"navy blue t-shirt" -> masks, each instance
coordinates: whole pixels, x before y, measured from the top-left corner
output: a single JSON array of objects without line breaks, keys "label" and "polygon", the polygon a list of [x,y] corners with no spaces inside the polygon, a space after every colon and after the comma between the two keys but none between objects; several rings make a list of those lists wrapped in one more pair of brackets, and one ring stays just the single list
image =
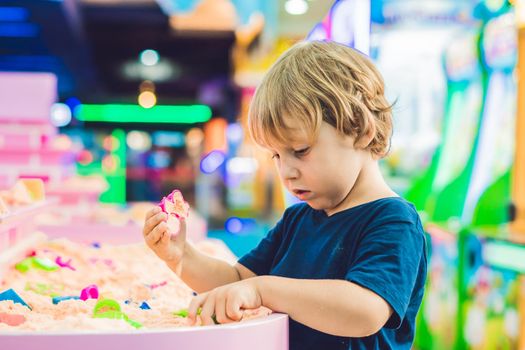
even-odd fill
[{"label": "navy blue t-shirt", "polygon": [[289,331],[290,339],[290,349],[296,350],[319,349],[343,350],[380,349],[411,349],[415,330],[415,318],[423,297],[427,265],[424,232],[418,215],[413,205],[399,197],[389,197],[356,206],[328,216],[321,210],[316,210],[304,203],[297,204],[287,209],[281,219],[256,248],[241,258],[238,262],[258,275],[271,275],[302,279],[337,279],[350,281],[368,289],[380,296],[392,307],[393,314],[382,329],[374,335],[361,338],[353,338],[330,335],[310,328],[291,319]]}]

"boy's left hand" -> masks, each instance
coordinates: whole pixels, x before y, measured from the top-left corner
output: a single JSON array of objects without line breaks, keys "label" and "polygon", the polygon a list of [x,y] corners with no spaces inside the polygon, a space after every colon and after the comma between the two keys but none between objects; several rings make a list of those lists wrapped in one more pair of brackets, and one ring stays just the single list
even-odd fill
[{"label": "boy's left hand", "polygon": [[226,323],[236,322],[242,319],[244,309],[254,309],[262,306],[262,300],[255,282],[256,278],[252,278],[225,285],[214,289],[208,292],[197,295],[192,301],[188,309],[188,316],[195,325],[197,310],[201,307],[200,317],[203,325],[211,325],[215,323],[212,318],[215,314],[216,321],[221,324]]}]

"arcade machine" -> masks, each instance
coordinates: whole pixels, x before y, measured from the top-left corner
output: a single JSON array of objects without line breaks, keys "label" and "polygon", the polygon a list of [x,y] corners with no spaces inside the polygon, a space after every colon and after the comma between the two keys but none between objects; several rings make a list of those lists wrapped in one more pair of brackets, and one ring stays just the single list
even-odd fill
[{"label": "arcade machine", "polygon": [[[458,246],[460,253],[459,273],[458,277],[461,282],[459,290],[458,336],[456,345],[458,349],[518,349],[520,333],[520,296],[523,291],[521,274],[525,273],[525,267],[522,262],[525,257],[525,241],[506,225],[511,219],[511,178],[515,146],[516,104],[517,98],[514,74],[517,52],[517,44],[514,11],[508,11],[487,21],[484,26],[480,43],[487,84],[487,94],[478,146],[475,156],[472,181],[468,189],[463,215],[465,223],[471,223],[460,231]],[[520,161],[516,157],[516,165]],[[516,176],[515,181],[521,180]]]},{"label": "arcade machine", "polygon": [[[394,131],[389,154],[380,162],[383,173],[391,187],[402,196],[407,197],[407,192],[413,192],[414,183],[424,176],[440,143],[446,110],[447,88],[447,77],[443,70],[443,55],[451,40],[469,26],[471,5],[466,2],[448,1],[440,1],[442,7],[430,6],[425,2],[415,2],[409,6],[403,2],[386,0],[373,3],[372,16],[371,54],[385,81],[386,97],[393,103]],[[422,186],[428,189],[429,183]],[[428,45],[430,37],[432,44]]]},{"label": "arcade machine", "polygon": [[463,29],[450,44],[444,55],[444,68],[447,78],[447,93],[443,129],[442,143],[438,147],[428,167],[420,177],[416,179],[405,195],[406,199],[410,201],[420,210],[424,210],[433,220],[441,220],[450,216],[459,216],[461,206],[464,202],[464,194],[455,196],[453,208],[449,203],[450,213],[443,213],[435,208],[438,198],[456,178],[460,186],[469,181],[471,171],[469,167],[465,167],[474,148],[478,129],[483,97],[482,79],[477,50],[478,35],[476,31],[471,29]]},{"label": "arcade machine", "polygon": [[[436,193],[431,192],[424,204],[431,220],[437,224],[426,226],[432,240],[432,255],[427,299],[423,308],[425,325],[431,329],[431,307],[435,300],[435,291],[447,283],[447,279],[437,279],[440,269],[435,269],[436,261],[442,261],[442,265],[449,264],[448,284],[453,290],[457,289],[453,299],[457,304],[448,317],[449,322],[455,318],[454,324],[455,332],[430,337],[431,341],[419,348],[492,349],[516,349],[519,331],[518,322],[519,315],[517,303],[520,289],[518,275],[522,268],[511,262],[518,261],[523,254],[517,246],[508,242],[509,234],[494,226],[489,229],[486,225],[501,225],[508,221],[506,213],[510,200],[510,171],[513,156],[515,103],[516,97],[512,73],[515,65],[516,49],[514,18],[507,5],[503,4],[500,9],[483,12],[494,17],[485,22],[479,42],[483,65],[484,105],[471,152],[465,167],[457,177],[449,177],[452,181]],[[450,249],[455,249],[455,257],[451,262],[449,256],[443,257],[438,255],[440,250],[439,238],[448,234]],[[456,135],[463,141],[466,128]],[[439,183],[439,165],[433,184]],[[440,343],[439,338],[448,339],[446,345]],[[453,171],[452,163],[448,163],[447,171]],[[497,234],[503,241],[493,239]],[[483,229],[475,228],[485,224]],[[448,145],[445,140],[443,150]],[[451,151],[457,153],[455,146]],[[450,276],[456,276],[451,282]]]},{"label": "arcade machine", "polygon": [[[430,22],[406,25],[401,22],[393,28],[386,28],[378,31],[376,40],[377,50],[376,64],[384,76],[387,99],[394,102],[394,130],[389,154],[381,163],[387,181],[397,193],[405,197],[412,184],[428,167],[441,139],[441,131],[444,120],[447,92],[447,77],[444,73],[442,58],[451,38],[458,33],[457,24],[444,26],[440,22]],[[452,62],[447,63],[452,79],[464,79],[460,74],[468,75],[472,72],[465,72],[465,66],[469,69],[470,58],[466,56],[464,48],[449,49],[448,56]],[[425,45],[431,37],[434,45]],[[459,61],[464,58],[467,63]]]},{"label": "arcade machine", "polygon": [[[482,80],[477,51],[478,35],[476,31],[469,29],[462,31],[450,45],[444,56],[444,67],[447,77],[448,86],[445,118],[443,124],[443,142],[438,148],[429,166],[421,178],[417,180],[407,194],[407,199],[415,204],[418,209],[425,209],[429,219],[435,220],[444,216],[435,205],[436,200],[450,192],[450,186],[458,187],[462,185],[466,187],[471,175],[470,159],[474,149],[480,121],[480,115],[483,96]],[[429,273],[425,296],[418,321],[418,330],[416,340],[416,346],[421,349],[449,349],[453,346],[456,330],[455,323],[451,321],[457,316],[458,280],[450,276],[457,276],[458,255],[456,235],[436,225],[427,225],[429,244]],[[460,217],[460,209],[465,201],[465,193],[456,193],[455,198],[449,198],[448,216]]]}]

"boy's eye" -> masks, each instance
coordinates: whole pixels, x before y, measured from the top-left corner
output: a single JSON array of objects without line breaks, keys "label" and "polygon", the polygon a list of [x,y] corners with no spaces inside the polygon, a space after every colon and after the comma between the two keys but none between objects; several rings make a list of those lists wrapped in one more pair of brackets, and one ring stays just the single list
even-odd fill
[{"label": "boy's eye", "polygon": [[306,154],[309,150],[311,148],[307,147],[299,150],[294,150],[294,155],[297,156],[302,156]]},{"label": "boy's eye", "polygon": [[271,158],[274,159],[279,159],[279,155],[277,154],[273,154]]}]

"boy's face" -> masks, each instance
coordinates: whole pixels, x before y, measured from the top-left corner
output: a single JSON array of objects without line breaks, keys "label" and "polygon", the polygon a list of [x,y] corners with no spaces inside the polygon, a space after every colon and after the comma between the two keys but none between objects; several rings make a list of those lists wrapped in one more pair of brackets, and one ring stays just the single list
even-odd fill
[{"label": "boy's face", "polygon": [[354,147],[354,138],[349,136],[342,136],[334,127],[323,121],[317,140],[313,144],[308,142],[307,135],[297,129],[292,129],[291,142],[287,147],[280,147],[270,150],[280,175],[281,179],[288,190],[299,199],[305,202],[315,209],[322,210],[330,214],[338,210],[345,201],[355,184],[359,174],[370,152]]}]

